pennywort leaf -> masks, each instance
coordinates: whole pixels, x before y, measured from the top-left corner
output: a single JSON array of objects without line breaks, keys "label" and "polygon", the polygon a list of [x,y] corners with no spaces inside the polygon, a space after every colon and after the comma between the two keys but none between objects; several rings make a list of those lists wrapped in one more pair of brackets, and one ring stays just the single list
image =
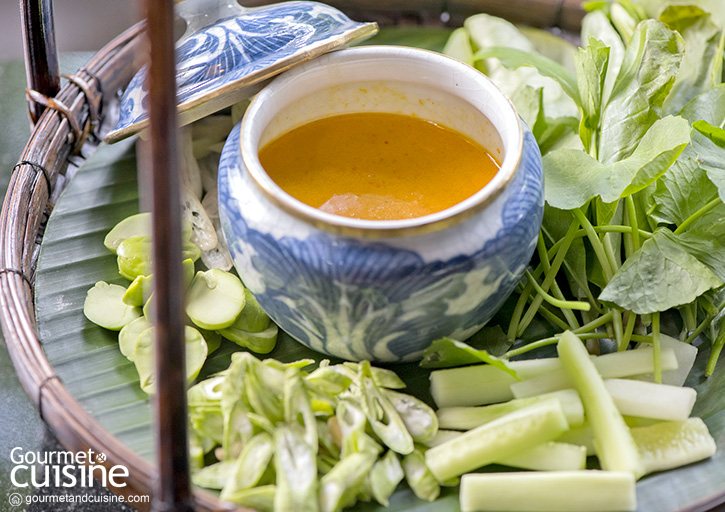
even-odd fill
[{"label": "pennywort leaf", "polygon": [[569,210],[582,207],[594,196],[599,194],[609,172],[609,168],[583,151],[571,149],[561,149],[549,153],[543,157],[543,163],[545,182],[545,195],[546,201],[550,206],[564,210]]},{"label": "pennywort leaf", "polygon": [[597,39],[591,38],[587,46],[579,50],[575,57],[577,83],[580,96],[582,115],[579,129],[580,137],[586,151],[591,154],[591,148],[596,149],[604,88],[604,84],[609,62],[610,49]]},{"label": "pennywort leaf", "polygon": [[629,42],[633,37],[638,20],[626,9],[619,2],[612,2],[610,8],[610,14],[612,22],[625,42]]},{"label": "pennywort leaf", "polygon": [[679,225],[718,195],[718,190],[708,177],[707,172],[698,165],[696,154],[692,145],[688,145],[677,160],[663,175],[656,183],[655,190],[651,197],[654,207],[651,214],[658,222]]},{"label": "pennywort leaf", "polygon": [[[568,97],[556,81],[541,75],[533,67],[521,67],[517,69],[509,69],[496,58],[473,61],[473,66],[483,72],[497,84],[512,100],[518,109],[521,108],[519,95],[528,87],[534,90],[542,88],[547,116],[554,118],[577,115],[578,109],[573,100]],[[473,51],[484,48],[501,47],[513,48],[528,53],[542,53],[559,61],[565,68],[569,65],[567,55],[572,50],[571,45],[555,50],[544,47],[536,37],[529,38],[518,27],[507,21],[497,17],[485,14],[479,14],[465,19],[464,27],[468,34]]]},{"label": "pennywort leaf", "polygon": [[725,120],[725,84],[721,84],[698,96],[687,103],[678,114],[693,123],[699,120],[703,120],[713,125],[722,127]]},{"label": "pennywort leaf", "polygon": [[469,65],[473,65],[473,51],[468,31],[464,27],[459,27],[453,31],[449,37],[443,50],[443,53],[459,60]]},{"label": "pennywort leaf", "polygon": [[680,233],[675,234],[679,244],[700,261],[712,270],[721,280],[725,280],[725,228],[725,205],[715,199],[688,218],[688,226]]},{"label": "pennywort leaf", "polygon": [[420,366],[427,368],[446,368],[472,364],[486,363],[497,367],[515,377],[515,372],[507,365],[506,361],[490,354],[486,350],[480,349],[476,349],[465,343],[447,337],[433,341],[429,347],[425,349]]},{"label": "pennywort leaf", "polygon": [[721,286],[723,282],[706,266],[684,249],[669,230],[660,229],[649,239],[645,241],[640,250],[626,261],[604,289],[599,297],[601,301],[609,303],[638,314],[647,314],[664,311],[668,309],[690,303],[707,290]]},{"label": "pennywort leaf", "polygon": [[639,144],[630,157],[606,166],[584,152],[575,150],[561,150],[553,151],[543,157],[545,181],[545,197],[549,205],[566,210],[581,207],[593,197],[600,196],[605,203],[612,203],[620,198],[634,193],[646,187],[657,179],[672,165],[689,141],[690,125],[682,118],[669,116],[655,122],[649,131],[645,133]]},{"label": "pennywort leaf", "polygon": [[609,19],[605,13],[599,9],[586,15],[582,21],[582,26],[581,37],[582,41],[589,41],[591,37],[600,40],[604,45],[610,49],[608,67],[602,95],[604,105],[609,98],[624,57],[625,47],[621,38],[611,24]]},{"label": "pennywort leaf", "polygon": [[696,5],[667,5],[660,14],[659,19],[671,29],[682,35],[686,50],[684,54],[680,69],[670,94],[666,101],[665,108],[668,112],[677,112],[686,103],[694,97],[720,84],[722,79],[723,44],[725,44],[724,32],[712,22],[711,15]]},{"label": "pennywort leaf", "polygon": [[497,47],[489,47],[479,50],[474,56],[474,61],[482,59],[495,58],[501,61],[504,66],[514,69],[524,66],[530,66],[536,68],[541,75],[554,79],[562,88],[567,95],[578,105],[580,103],[578,90],[575,76],[571,71],[555,61],[541,55],[512,48],[499,46]]},{"label": "pennywort leaf", "polygon": [[[656,180],[670,167],[681,153],[690,140],[688,122],[682,118],[669,116],[655,122],[651,128],[647,131],[631,157],[612,166],[612,187],[611,194],[602,194],[602,200],[609,202],[621,197],[625,197],[645,188]],[[628,182],[627,186],[615,197],[618,189],[624,182]]]},{"label": "pennywort leaf", "polygon": [[611,96],[602,116],[602,128],[599,149],[599,160],[606,164],[618,161],[628,157],[634,152],[643,136],[660,117],[660,110],[675,81],[684,49],[682,38],[659,21],[647,20],[637,25],[633,38],[626,50],[620,71],[614,84]]},{"label": "pennywort leaf", "polygon": [[708,177],[717,188],[721,200],[725,201],[725,130],[717,126],[713,126],[705,121],[697,121],[693,123],[692,144],[692,149],[695,154],[698,165],[707,172]]}]

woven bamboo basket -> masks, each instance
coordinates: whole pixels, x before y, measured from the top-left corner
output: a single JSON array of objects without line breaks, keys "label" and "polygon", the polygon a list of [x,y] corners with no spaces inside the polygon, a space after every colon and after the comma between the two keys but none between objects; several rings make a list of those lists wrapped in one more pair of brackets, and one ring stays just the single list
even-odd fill
[{"label": "woven bamboo basket", "polygon": [[[113,106],[118,104],[118,94],[128,83],[143,62],[145,39],[143,22],[132,27],[109,43],[71,77],[52,99],[35,92],[29,92],[30,107],[40,114],[29,139],[13,172],[0,216],[0,318],[9,353],[22,385],[41,416],[68,450],[104,452],[107,456],[105,466],[123,465],[131,470],[125,487],[112,489],[128,495],[145,496],[153,495],[153,484],[158,477],[157,468],[121,443],[84,409],[66,388],[45,356],[38,334],[34,308],[34,281],[36,264],[48,216],[63,185],[71,160],[75,166],[90,154],[97,144],[100,125],[115,123]],[[408,24],[458,24],[468,15],[484,12],[534,26],[576,31],[584,14],[578,0],[403,0],[395,3],[378,0],[334,0],[328,2],[356,20],[378,21],[381,26]],[[197,511],[238,510],[229,503],[222,503],[213,494],[195,489],[193,499]],[[38,68],[28,61],[30,74],[36,73],[36,83],[44,81],[48,66]],[[253,0],[244,5],[255,6],[270,2]],[[142,502],[138,507],[145,511],[151,504]],[[35,26],[35,30],[41,33],[44,28]]]}]

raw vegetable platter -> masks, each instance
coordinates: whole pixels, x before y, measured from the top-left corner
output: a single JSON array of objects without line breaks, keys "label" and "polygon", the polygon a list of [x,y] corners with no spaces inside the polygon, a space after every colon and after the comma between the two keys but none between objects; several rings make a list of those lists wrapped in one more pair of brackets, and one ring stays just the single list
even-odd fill
[{"label": "raw vegetable platter", "polygon": [[[426,47],[445,52],[482,67],[507,92],[536,135],[544,155],[548,209],[542,233],[544,248],[553,253],[554,242],[567,237],[573,210],[589,211],[601,233],[609,233],[607,244],[621,243],[627,262],[589,256],[598,249],[578,238],[563,262],[562,279],[577,295],[568,302],[585,302],[592,291],[587,281],[608,293],[600,306],[637,312],[641,321],[655,317],[663,333],[687,337],[712,316],[693,342],[701,348],[687,382],[699,392],[693,415],[701,417],[718,444],[718,452],[706,461],[645,477],[637,483],[638,511],[662,512],[706,509],[725,497],[725,363],[710,357],[710,344],[718,345],[720,315],[698,309],[697,301],[717,303],[725,265],[723,205],[715,199],[725,196],[725,131],[725,89],[721,87],[725,12],[716,2],[694,1],[701,7],[675,8],[654,14],[647,6],[624,1],[611,6],[595,2],[583,30],[613,47],[610,53],[594,41],[578,54],[570,44],[545,32],[521,29],[485,15],[469,19],[463,30],[388,29],[372,42]],[[117,334],[90,323],[82,313],[86,292],[98,281],[129,285],[119,274],[115,256],[103,246],[104,235],[119,221],[139,211],[135,140],[100,148],[79,171],[56,204],[44,236],[36,279],[36,309],[39,331],[48,359],[72,395],[111,433],[144,458],[153,459],[154,449],[148,395],[141,390],[137,370],[119,351]],[[525,342],[550,338],[563,330],[544,313],[522,321],[516,299],[526,292],[525,282],[490,325],[469,343],[488,352],[474,352],[484,358],[519,349],[529,357],[552,356],[552,346],[525,353]],[[457,487],[443,487],[439,498],[430,503],[420,500],[403,484],[391,497],[388,510],[459,510]],[[429,392],[429,369],[412,364],[391,367],[408,386],[405,391],[433,405]],[[265,356],[288,362],[309,358],[319,361],[323,358],[281,333],[275,349]],[[227,368],[238,346],[227,341],[205,361],[199,380]],[[645,259],[663,263],[661,275],[647,274],[653,293],[638,293],[630,283],[647,268]],[[635,231],[627,210],[631,196],[644,232],[637,248],[625,235]],[[612,327],[611,337],[646,336],[632,331],[621,321]],[[674,244],[687,248],[688,261],[673,261],[667,251]],[[655,224],[673,228],[658,235],[643,215],[649,215]],[[357,510],[384,509],[373,502],[354,505]],[[683,34],[678,35],[650,17],[658,17]],[[565,327],[572,309],[556,314]],[[506,342],[505,331],[514,332],[515,345]],[[685,45],[690,44],[692,58],[683,59]],[[616,226],[620,230],[602,231],[602,225]],[[538,260],[532,262],[531,271],[537,276]]]}]

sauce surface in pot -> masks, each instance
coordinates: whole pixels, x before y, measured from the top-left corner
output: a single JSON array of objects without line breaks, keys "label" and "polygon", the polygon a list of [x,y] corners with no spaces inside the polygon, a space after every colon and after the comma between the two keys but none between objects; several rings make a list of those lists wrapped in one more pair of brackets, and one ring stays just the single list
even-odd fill
[{"label": "sauce surface in pot", "polygon": [[489,151],[471,139],[451,129],[417,117],[391,113],[365,112],[336,115],[316,120],[290,130],[264,146],[259,152],[259,159],[266,172],[283,190],[304,203],[332,214],[369,220],[389,220],[419,217],[446,209],[473,195],[487,184],[498,171],[499,165]]}]

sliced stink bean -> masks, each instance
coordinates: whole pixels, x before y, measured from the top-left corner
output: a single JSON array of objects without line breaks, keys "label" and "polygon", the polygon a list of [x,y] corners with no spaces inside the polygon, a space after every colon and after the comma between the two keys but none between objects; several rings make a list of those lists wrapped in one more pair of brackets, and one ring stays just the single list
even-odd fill
[{"label": "sliced stink bean", "polygon": [[238,345],[260,354],[266,354],[272,351],[276,345],[278,334],[278,326],[272,323],[268,328],[260,332],[249,332],[238,329],[233,326],[223,329],[219,331],[222,336],[234,342]]},{"label": "sliced stink bean", "polygon": [[83,308],[84,314],[89,320],[98,325],[107,329],[117,331],[123,328],[127,324],[139,317],[141,313],[139,308],[125,304],[122,299],[127,290],[122,286],[99,281],[94,287],[88,290]]},{"label": "sliced stink bean", "polygon": [[[138,336],[134,350],[133,361],[139,374],[141,388],[148,394],[155,393],[156,382],[157,378],[155,369],[154,354],[154,327],[145,330]],[[195,379],[204,363],[208,354],[208,346],[199,331],[191,327],[185,326],[186,370],[187,380],[191,382]]]},{"label": "sliced stink bean", "polygon": [[131,361],[133,361],[136,342],[141,333],[152,327],[152,323],[147,320],[145,316],[142,316],[137,318],[122,328],[119,334],[119,347],[122,354]]},{"label": "sliced stink bean", "polygon": [[212,269],[205,272],[201,271],[196,274],[187,294],[186,312],[191,321],[196,325],[204,329],[213,330],[220,330],[231,326],[242,311],[245,304],[245,289],[238,277],[230,273],[217,269]]}]

